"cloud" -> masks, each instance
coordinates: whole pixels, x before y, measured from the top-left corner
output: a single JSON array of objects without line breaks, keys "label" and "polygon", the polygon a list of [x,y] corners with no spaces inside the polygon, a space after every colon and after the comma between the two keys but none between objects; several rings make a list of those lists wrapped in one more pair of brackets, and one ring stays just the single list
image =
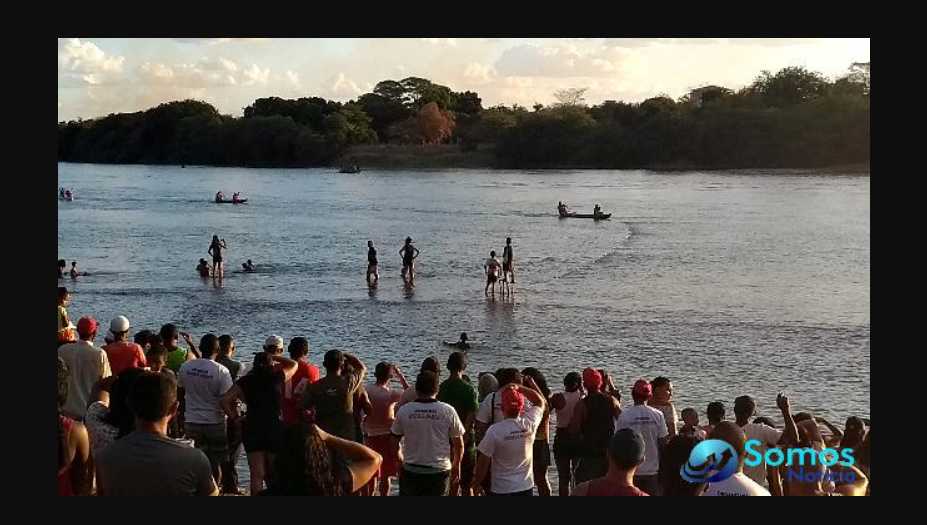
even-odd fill
[{"label": "cloud", "polygon": [[244,85],[247,86],[258,84],[267,85],[270,75],[270,69],[266,68],[262,70],[259,66],[253,63],[250,68],[242,72],[243,76],[245,80]]},{"label": "cloud", "polygon": [[363,93],[357,83],[349,78],[341,71],[337,76],[331,78],[327,83],[327,94],[333,98],[343,100],[355,97]]},{"label": "cloud", "polygon": [[287,70],[285,74],[288,82],[291,86],[296,87],[300,87],[301,85],[299,75],[297,72],[291,70]]},{"label": "cloud", "polygon": [[239,66],[233,61],[222,58],[215,59],[209,58],[203,58],[198,63],[169,65],[161,63],[154,63],[146,62],[138,68],[136,81],[142,84],[159,85],[169,85],[181,87],[198,89],[208,87],[236,86],[241,83],[243,79],[247,82],[250,78],[247,71],[239,72]]},{"label": "cloud", "polygon": [[541,46],[526,44],[512,47],[505,50],[495,64],[495,68],[502,76],[543,77],[594,77],[614,75],[618,70],[624,51],[617,47],[597,46],[592,49],[585,49],[569,44],[560,44],[549,46]]},{"label": "cloud", "polygon": [[213,45],[223,44],[233,42],[258,43],[270,41],[270,38],[173,38],[174,41],[186,44],[204,44],[212,46]]},{"label": "cloud", "polygon": [[470,62],[467,66],[464,72],[464,79],[468,80],[474,84],[486,84],[492,82],[497,75],[495,68],[491,65],[482,64],[477,62]]},{"label": "cloud", "polygon": [[86,85],[97,85],[116,82],[120,77],[124,69],[125,57],[108,55],[94,43],[89,41],[82,41],[76,37],[69,39],[58,39],[58,70],[59,84],[63,87],[72,87]]},{"label": "cloud", "polygon": [[419,40],[429,43],[433,45],[444,45],[453,47],[457,46],[457,38],[422,38]]}]

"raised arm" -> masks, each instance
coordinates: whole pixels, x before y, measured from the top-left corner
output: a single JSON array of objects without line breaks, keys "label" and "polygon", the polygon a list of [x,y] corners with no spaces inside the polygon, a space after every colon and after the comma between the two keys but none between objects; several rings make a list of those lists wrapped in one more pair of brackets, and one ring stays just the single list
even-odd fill
[{"label": "raised arm", "polygon": [[788,397],[781,393],[777,397],[777,405],[782,413],[785,425],[785,429],[783,434],[782,441],[792,444],[798,442],[798,429],[790,410],[790,403]]},{"label": "raised arm", "polygon": [[514,385],[525,397],[529,402],[543,410],[546,408],[546,401],[541,393],[539,388],[530,376],[524,376],[525,385]]},{"label": "raised arm", "polygon": [[399,381],[401,385],[404,390],[409,388],[410,386],[406,379],[402,373],[399,368],[393,365],[392,370],[394,377]]},{"label": "raised arm", "polygon": [[348,467],[352,476],[352,492],[356,492],[366,485],[378,471],[383,458],[375,451],[359,443],[349,441],[327,433],[317,426],[313,425],[324,443],[333,450],[339,452],[348,462]]},{"label": "raised arm", "polygon": [[202,356],[197,349],[195,344],[189,334],[185,332],[180,332],[181,337],[184,339],[194,357],[192,359],[189,353],[186,360],[189,361],[200,358]]},{"label": "raised arm", "polygon": [[294,360],[290,359],[281,355],[274,355],[270,358],[275,362],[280,364],[280,369],[284,375],[284,381],[289,381],[293,376],[297,370],[299,364]]},{"label": "raised arm", "polygon": [[843,432],[838,428],[833,425],[828,421],[822,417],[817,417],[816,420],[823,424],[830,430],[831,434],[831,439],[827,441],[829,445],[834,445],[839,444],[843,437]]}]

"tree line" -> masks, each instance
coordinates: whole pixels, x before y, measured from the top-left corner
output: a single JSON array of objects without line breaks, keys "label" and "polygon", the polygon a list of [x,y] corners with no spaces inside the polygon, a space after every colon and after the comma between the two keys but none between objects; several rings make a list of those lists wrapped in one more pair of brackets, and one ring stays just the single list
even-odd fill
[{"label": "tree line", "polygon": [[833,81],[800,67],[785,68],[774,74],[764,71],[749,85],[737,91],[718,86],[702,86],[677,99],[659,95],[636,104],[609,100],[591,107],[585,104],[583,87],[555,92],[556,103],[546,107],[537,103],[530,109],[518,105],[484,108],[477,92],[458,92],[420,77],[382,81],[370,92],[344,104],[315,97],[294,99],[262,98],[245,108],[242,117],[224,116],[208,103],[192,100],[169,102],[144,111],[110,115],[96,119],[58,123],[58,160],[74,162],[217,165],[222,166],[303,167],[332,165],[350,146],[362,144],[455,144],[464,150],[492,147],[498,168],[596,167],[602,168],[691,167],[711,168],[812,167],[869,162],[870,143],[869,118],[869,63],[852,64],[847,74]]}]

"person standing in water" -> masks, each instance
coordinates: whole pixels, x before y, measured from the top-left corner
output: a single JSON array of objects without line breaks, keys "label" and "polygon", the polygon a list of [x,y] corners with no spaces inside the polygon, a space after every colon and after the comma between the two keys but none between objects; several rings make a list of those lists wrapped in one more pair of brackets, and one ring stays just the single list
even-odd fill
[{"label": "person standing in water", "polygon": [[495,284],[498,279],[499,274],[502,267],[496,256],[496,252],[494,250],[490,252],[490,258],[486,260],[484,267],[487,277],[486,285],[483,293],[488,296],[490,286],[492,286],[493,297],[495,294]]},{"label": "person standing in water", "polygon": [[513,254],[512,241],[511,237],[506,237],[506,245],[503,252],[503,281],[505,281],[509,275],[511,278],[510,283],[514,284],[515,282],[513,267]]},{"label": "person standing in water", "polygon": [[[379,277],[378,270],[378,266],[377,251],[374,247],[373,243],[370,239],[367,244],[368,248],[368,264],[366,278],[368,285],[372,287],[377,285]],[[371,282],[371,276],[373,276],[373,282]]]},{"label": "person standing in water", "polygon": [[222,277],[224,273],[222,269],[222,250],[228,248],[223,238],[221,241],[218,236],[214,235],[207,253],[211,255],[213,260],[213,277]]},{"label": "person standing in water", "polygon": [[[414,242],[411,237],[406,237],[404,246],[400,249],[399,253],[402,258],[402,263],[403,265],[401,273],[403,279],[411,285],[414,285],[414,259],[417,258],[420,253],[418,249],[413,246]],[[408,280],[406,277],[408,273]]]}]

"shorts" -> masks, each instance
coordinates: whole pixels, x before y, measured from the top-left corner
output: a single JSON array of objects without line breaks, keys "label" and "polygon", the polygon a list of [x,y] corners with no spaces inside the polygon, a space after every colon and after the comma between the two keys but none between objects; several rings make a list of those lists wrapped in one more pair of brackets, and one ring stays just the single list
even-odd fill
[{"label": "shorts", "polygon": [[376,263],[369,263],[368,266],[367,270],[367,274],[374,274],[378,272],[378,264]]},{"label": "shorts", "polygon": [[533,447],[533,468],[536,470],[540,468],[547,469],[551,464],[551,453],[550,446],[547,439],[535,439]]},{"label": "shorts", "polygon": [[283,438],[283,430],[282,423],[278,421],[274,423],[262,423],[258,424],[249,421],[246,416],[242,423],[242,441],[246,453],[260,452],[275,453],[280,450]]},{"label": "shorts", "polygon": [[447,496],[449,491],[449,486],[450,470],[440,471],[432,473],[421,473],[411,472],[405,468],[400,468],[399,491],[399,496]]},{"label": "shorts", "polygon": [[558,463],[576,459],[578,451],[579,440],[565,428],[557,428],[553,446],[553,451],[555,459]]},{"label": "shorts", "polygon": [[498,280],[498,276],[494,273],[491,273],[487,275],[487,281],[490,283],[494,283]]},{"label": "shorts", "polygon": [[503,262],[503,271],[506,272],[511,272],[512,270],[512,262]]},{"label": "shorts", "polygon": [[221,256],[217,256],[219,257],[213,257],[213,263],[221,263],[223,260]]},{"label": "shorts", "polygon": [[401,464],[398,453],[393,444],[390,433],[376,436],[367,436],[366,441],[367,446],[382,456],[382,462],[378,474],[379,478],[397,476]]},{"label": "shorts", "polygon": [[187,438],[193,439],[195,448],[202,450],[206,455],[212,465],[216,468],[224,461],[228,455],[228,439],[226,423],[224,422],[216,424],[200,424],[188,422],[184,422],[184,429]]},{"label": "shorts", "polygon": [[464,451],[463,451],[460,470],[460,487],[465,488],[469,487],[472,482],[475,473],[476,457],[476,449],[471,438],[470,440],[465,441]]}]

